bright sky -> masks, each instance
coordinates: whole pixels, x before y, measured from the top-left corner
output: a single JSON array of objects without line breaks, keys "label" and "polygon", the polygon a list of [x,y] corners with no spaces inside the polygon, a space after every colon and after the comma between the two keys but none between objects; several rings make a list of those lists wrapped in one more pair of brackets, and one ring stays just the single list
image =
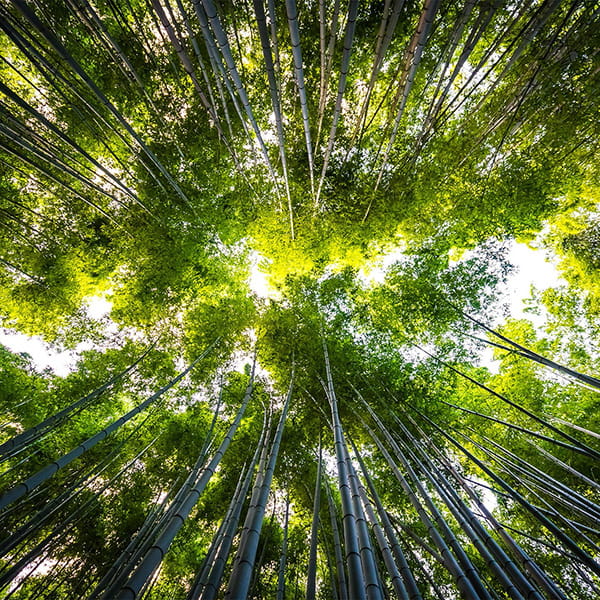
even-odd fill
[{"label": "bright sky", "polygon": [[[553,265],[546,260],[544,251],[533,249],[524,244],[513,242],[510,249],[509,258],[516,268],[509,278],[504,291],[505,300],[509,303],[511,316],[518,318],[525,317],[540,326],[544,318],[523,312],[524,300],[530,297],[530,290],[532,285],[540,290],[559,285],[564,282]],[[38,336],[30,336],[7,329],[0,328],[0,343],[14,352],[27,352],[32,358],[34,365],[41,370],[50,367],[58,376],[64,376],[73,370],[78,356],[83,350],[90,349],[92,345],[84,343],[69,351],[58,351]],[[249,288],[260,297],[264,298],[277,296],[276,292],[269,286],[267,274],[260,267],[266,260],[255,252],[251,258],[251,271],[248,281]],[[385,255],[361,273],[363,280],[378,283],[384,280],[385,270],[401,256],[401,250],[393,250]],[[109,314],[113,305],[103,296],[96,296],[86,299],[88,315],[94,319],[100,319]],[[494,370],[496,366],[491,359],[491,350],[486,350],[482,357],[482,363]]]},{"label": "bright sky", "polygon": [[[13,352],[17,353],[26,352],[31,356],[34,365],[39,371],[50,368],[59,376],[64,376],[73,371],[78,357],[80,353],[93,347],[91,343],[81,343],[73,350],[59,351],[51,345],[47,343],[39,336],[30,336],[5,328],[0,328],[0,343]],[[103,297],[97,296],[86,299],[86,309],[89,316],[93,319],[99,320],[110,312],[112,304]]]},{"label": "bright sky", "polygon": [[249,287],[259,298],[267,298],[272,297],[274,292],[268,283],[268,277],[265,271],[262,270],[260,265],[266,261],[266,259],[256,251],[250,251],[250,274],[247,281]]},{"label": "bright sky", "polygon": [[531,296],[530,291],[532,285],[541,291],[551,287],[556,287],[565,283],[552,263],[548,262],[543,251],[530,248],[525,244],[513,242],[508,257],[511,263],[517,267],[507,282],[506,293],[510,302],[511,315],[516,318],[525,317],[534,321],[536,316],[523,312],[524,305],[523,300]]},{"label": "bright sky", "polygon": [[[531,290],[532,286],[541,291],[551,287],[556,287],[565,283],[554,265],[546,259],[544,251],[531,248],[525,244],[512,241],[508,258],[515,268],[508,278],[504,291],[504,301],[509,304],[510,316],[514,318],[524,318],[534,323],[536,327],[541,327],[546,319],[544,311],[540,310],[540,315],[525,312],[525,301],[531,297]],[[482,350],[480,356],[481,364],[496,374],[500,365],[500,361],[493,360],[493,348],[490,346]],[[499,315],[495,323],[489,323],[495,325],[504,318]]]}]

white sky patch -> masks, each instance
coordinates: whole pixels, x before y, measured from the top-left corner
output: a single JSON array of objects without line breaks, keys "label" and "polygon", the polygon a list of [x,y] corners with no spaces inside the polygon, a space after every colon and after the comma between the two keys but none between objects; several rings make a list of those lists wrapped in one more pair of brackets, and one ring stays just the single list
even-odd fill
[{"label": "white sky patch", "polygon": [[[74,371],[81,352],[95,348],[91,342],[83,342],[79,344],[72,350],[60,350],[45,341],[39,336],[30,336],[8,328],[0,328],[0,343],[14,353],[27,353],[31,358],[34,367],[39,371],[49,368],[58,376],[63,377]],[[95,320],[100,320],[108,316],[112,308],[112,303],[103,296],[90,296],[83,300],[88,316]],[[115,334],[118,330],[118,326],[113,322],[109,320],[106,327],[106,332]]]},{"label": "white sky patch", "polygon": [[388,252],[380,255],[376,258],[368,262],[359,270],[358,275],[363,282],[370,285],[376,284],[382,284],[385,278],[388,268],[403,257],[404,251],[402,247],[398,247]]},{"label": "white sky patch", "polygon": [[94,320],[99,320],[107,315],[111,312],[113,304],[103,296],[93,296],[85,299],[86,309],[87,314]]},{"label": "white sky patch", "polygon": [[[546,314],[542,306],[539,314],[526,312],[526,302],[532,298],[532,287],[540,291],[559,286],[566,283],[559,273],[554,263],[548,259],[546,251],[513,240],[509,246],[508,260],[514,265],[514,270],[508,277],[504,286],[498,289],[500,302],[508,303],[509,309],[509,316],[516,319],[529,319],[539,330],[546,321]],[[364,267],[360,269],[358,275],[362,282],[368,286],[382,284],[385,279],[386,273],[390,266],[404,257],[403,248],[400,246],[380,255],[371,261],[367,262]],[[481,351],[481,364],[496,373],[501,362],[493,360],[493,350],[490,346]],[[499,326],[504,320],[504,316],[498,315],[494,321],[490,322],[490,326]],[[461,261],[469,258],[473,255],[473,251],[465,251],[461,257]]]},{"label": "white sky patch", "polygon": [[532,248],[525,244],[513,241],[508,258],[516,268],[514,273],[510,276],[504,293],[509,296],[510,310],[512,318],[527,318],[534,321],[537,326],[542,324],[535,321],[540,319],[545,320],[545,316],[540,317],[524,312],[524,301],[531,298],[531,286],[536,287],[540,291],[565,284],[565,280],[561,277],[554,264],[548,261],[545,254],[542,250]]},{"label": "white sky patch", "polygon": [[[540,291],[559,286],[566,283],[552,262],[548,260],[544,251],[531,247],[526,244],[512,241],[507,259],[514,265],[515,270],[508,278],[505,286],[501,293],[500,300],[509,303],[509,317],[517,319],[526,319],[530,321],[539,329],[543,326],[547,319],[546,311],[541,308],[540,314],[525,312],[526,301],[532,298],[532,287]],[[493,347],[487,347],[481,351],[481,364],[494,373],[498,372],[500,361],[493,360]],[[498,316],[491,326],[496,326],[504,322],[504,317]]]},{"label": "white sky patch", "polygon": [[1,328],[0,331],[0,343],[9,349],[12,353],[25,353],[29,354],[36,369],[41,371],[47,368],[52,369],[56,375],[63,377],[67,375],[74,370],[78,357],[81,352],[92,348],[92,345],[88,343],[81,343],[73,350],[59,351],[51,345],[46,342],[39,336],[31,336],[8,329]]},{"label": "white sky patch", "polygon": [[281,294],[269,284],[269,279],[267,274],[263,267],[267,265],[269,261],[258,252],[252,251],[250,254],[250,274],[247,280],[248,287],[260,298],[270,298],[276,300],[281,298]]}]

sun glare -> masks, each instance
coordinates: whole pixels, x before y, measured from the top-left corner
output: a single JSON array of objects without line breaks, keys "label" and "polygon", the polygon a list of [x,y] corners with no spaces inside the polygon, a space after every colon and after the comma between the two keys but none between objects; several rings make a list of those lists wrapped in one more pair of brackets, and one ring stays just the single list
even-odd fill
[{"label": "sun glare", "polygon": [[262,266],[268,264],[268,260],[256,251],[252,251],[250,258],[250,263],[249,276],[247,280],[247,284],[254,294],[260,298],[267,299],[279,299],[280,295],[278,291],[270,285],[268,276]]}]

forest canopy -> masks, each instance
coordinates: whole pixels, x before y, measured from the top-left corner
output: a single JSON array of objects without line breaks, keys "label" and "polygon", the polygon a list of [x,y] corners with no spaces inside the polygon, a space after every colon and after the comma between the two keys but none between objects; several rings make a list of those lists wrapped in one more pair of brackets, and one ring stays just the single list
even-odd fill
[{"label": "forest canopy", "polygon": [[[31,356],[0,347],[0,598],[26,599],[226,599],[586,600],[600,597],[600,352],[600,163],[598,159],[600,6],[588,0],[234,0],[4,0],[0,1],[0,322],[4,332],[38,336],[55,349],[77,350],[77,362],[65,377],[37,367]],[[531,292],[524,318],[510,313],[505,290],[516,269],[508,255],[518,242],[552,257],[562,283]],[[109,309],[100,317],[90,307],[99,301]]]}]

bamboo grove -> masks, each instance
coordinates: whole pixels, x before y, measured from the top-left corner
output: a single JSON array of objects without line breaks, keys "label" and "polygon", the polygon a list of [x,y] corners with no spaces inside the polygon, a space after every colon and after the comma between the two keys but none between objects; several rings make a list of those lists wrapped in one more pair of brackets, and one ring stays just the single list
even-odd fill
[{"label": "bamboo grove", "polygon": [[[36,368],[29,355],[0,348],[0,597],[15,599],[224,599],[583,600],[600,597],[600,352],[598,99],[600,95],[600,5],[590,0],[280,0],[1,0],[0,5],[0,316],[4,327],[79,353],[68,376]],[[512,272],[507,250],[514,240],[539,243],[553,256],[564,280],[529,299],[530,320],[507,316],[504,291]],[[269,297],[262,297],[250,287],[258,267],[269,280]],[[93,300],[102,297],[111,310],[103,316],[93,315]]]}]

